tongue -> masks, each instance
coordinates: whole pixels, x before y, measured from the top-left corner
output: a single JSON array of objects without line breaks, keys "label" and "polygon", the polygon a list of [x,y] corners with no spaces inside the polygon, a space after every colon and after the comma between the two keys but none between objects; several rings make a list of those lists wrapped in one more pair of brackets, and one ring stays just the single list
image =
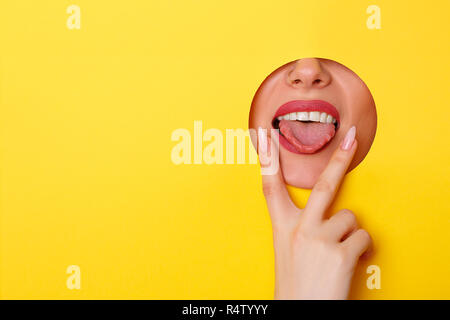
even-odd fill
[{"label": "tongue", "polygon": [[316,152],[332,139],[335,134],[335,125],[330,123],[310,122],[304,122],[292,120],[280,120],[279,127],[281,132],[286,139],[298,152],[311,154]]}]

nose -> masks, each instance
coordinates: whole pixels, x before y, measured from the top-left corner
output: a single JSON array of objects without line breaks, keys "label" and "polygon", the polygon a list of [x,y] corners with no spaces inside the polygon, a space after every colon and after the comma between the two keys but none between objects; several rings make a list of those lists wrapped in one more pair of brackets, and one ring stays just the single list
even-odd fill
[{"label": "nose", "polygon": [[315,58],[304,58],[296,61],[293,69],[289,72],[287,80],[292,87],[300,89],[308,89],[315,88],[319,89],[327,86],[331,81],[331,77],[329,73],[323,68],[319,59]]}]

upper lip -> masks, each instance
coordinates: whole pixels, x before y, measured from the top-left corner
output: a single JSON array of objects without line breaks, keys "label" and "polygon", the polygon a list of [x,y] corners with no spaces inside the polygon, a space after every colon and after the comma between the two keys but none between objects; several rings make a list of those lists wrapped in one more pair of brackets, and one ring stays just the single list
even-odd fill
[{"label": "upper lip", "polygon": [[340,120],[340,116],[338,111],[331,103],[321,100],[292,100],[281,105],[275,114],[273,120],[275,120],[280,116],[285,115],[289,113],[296,112],[312,112],[316,111],[320,112],[324,112],[330,115],[336,119],[337,126],[339,126]]}]

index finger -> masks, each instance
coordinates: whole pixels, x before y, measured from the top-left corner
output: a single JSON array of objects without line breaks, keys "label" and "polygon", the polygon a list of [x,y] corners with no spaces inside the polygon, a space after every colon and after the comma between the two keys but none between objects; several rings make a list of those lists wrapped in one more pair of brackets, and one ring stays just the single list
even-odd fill
[{"label": "index finger", "polygon": [[323,220],[326,211],[332,202],[340,184],[352,160],[357,148],[357,142],[355,139],[356,133],[356,129],[354,126],[350,128],[340,146],[334,152],[327,166],[320,176],[313,188],[304,211],[305,218],[317,221]]},{"label": "index finger", "polygon": [[258,154],[260,158],[263,190],[269,212],[273,221],[289,214],[290,209],[294,207],[293,203],[288,192],[283,178],[279,161],[279,146],[278,137],[275,133],[268,136],[265,129],[259,128],[258,131]]}]

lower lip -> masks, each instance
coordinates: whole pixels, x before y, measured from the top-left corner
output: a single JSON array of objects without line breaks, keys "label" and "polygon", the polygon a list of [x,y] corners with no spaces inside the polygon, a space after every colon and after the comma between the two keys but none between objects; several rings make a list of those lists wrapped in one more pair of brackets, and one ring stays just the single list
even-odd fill
[{"label": "lower lip", "polygon": [[[293,112],[314,112],[312,111],[324,112],[332,116],[336,119],[337,125],[336,131],[339,126],[340,122],[340,117],[338,112],[336,108],[328,102],[320,100],[293,100],[295,101],[290,101],[282,105],[277,111],[273,119],[275,119],[280,116]],[[286,149],[292,153],[301,154],[312,154],[310,153],[302,153],[297,150],[283,135],[277,132],[279,139],[280,144]],[[313,153],[319,152],[325,148],[333,139],[333,137],[329,142],[316,152]]]}]

